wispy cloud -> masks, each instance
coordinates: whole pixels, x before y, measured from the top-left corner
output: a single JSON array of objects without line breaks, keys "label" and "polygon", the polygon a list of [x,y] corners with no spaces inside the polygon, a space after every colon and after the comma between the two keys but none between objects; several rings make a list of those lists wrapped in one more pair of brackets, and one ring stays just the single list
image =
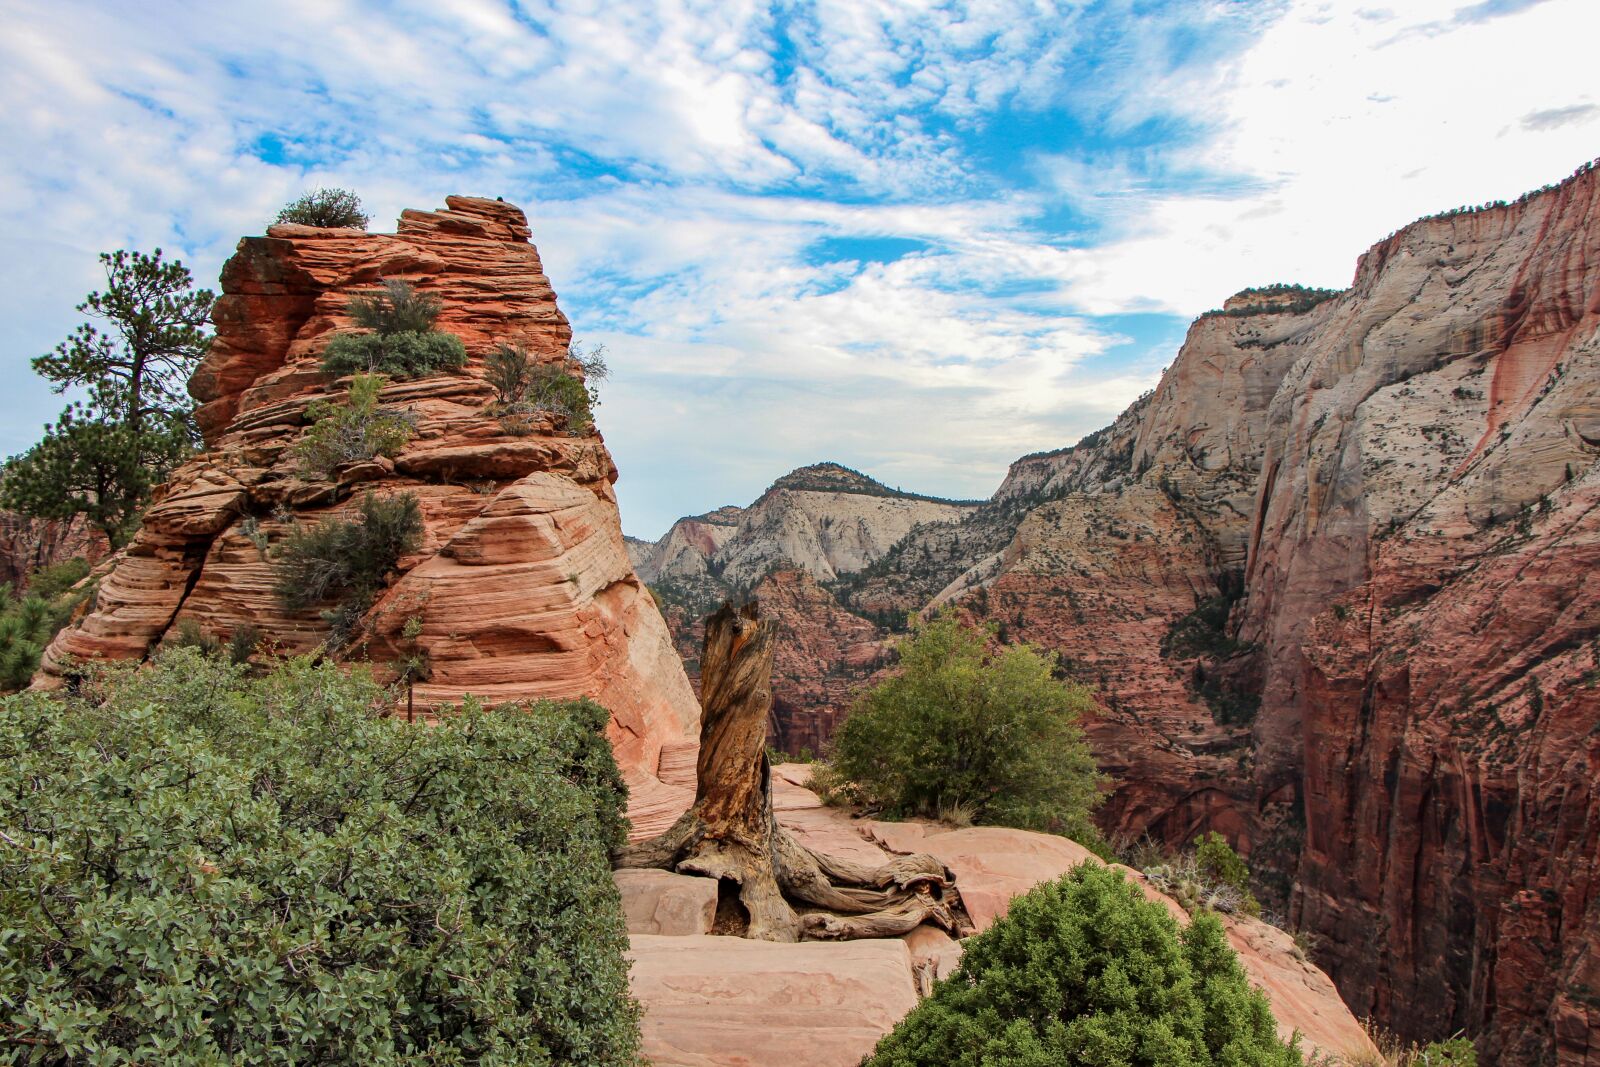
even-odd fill
[{"label": "wispy cloud", "polygon": [[66,334],[103,248],[164,245],[212,278],[239,234],[258,232],[277,207],[311,184],[354,186],[380,221],[454,191],[504,196],[527,207],[545,263],[580,336],[609,343],[616,372],[599,419],[624,473],[619,489],[630,531],[653,535],[677,514],[750,497],[787,466],[834,457],[909,487],[958,495],[987,494],[1015,455],[1065,443],[1103,423],[1155,379],[1191,316],[1244,284],[1276,279],[1340,284],[1364,242],[1421,213],[1541,185],[1591,154],[1584,127],[1593,110],[1583,49],[1597,18],[1587,0],[1478,4],[1414,0],[1400,14],[1327,0],[1223,4],[1121,0],[784,0],[612,0],[283,0],[273,6],[0,1],[0,133],[10,150],[0,158],[0,309],[10,325],[0,452],[23,448],[57,406],[24,362]]}]

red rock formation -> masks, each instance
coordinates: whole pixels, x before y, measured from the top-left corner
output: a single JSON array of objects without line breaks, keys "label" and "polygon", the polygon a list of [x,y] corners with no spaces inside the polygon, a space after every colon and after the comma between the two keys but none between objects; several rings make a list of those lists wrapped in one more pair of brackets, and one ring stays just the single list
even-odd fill
[{"label": "red rock formation", "polygon": [[37,519],[8,512],[0,512],[0,584],[9,584],[13,590],[23,590],[29,575],[39,568],[80,557],[94,564],[106,554],[107,546],[104,537],[93,530],[80,518],[70,521]]},{"label": "red rock formation", "polygon": [[[699,712],[656,607],[628,563],[611,486],[617,473],[598,433],[571,435],[548,418],[527,435],[508,435],[488,408],[495,395],[483,377],[482,357],[499,342],[520,342],[543,363],[565,361],[570,334],[518,208],[496,201],[450,196],[446,211],[405,211],[395,235],[280,224],[263,237],[245,239],[223,269],[216,342],[191,382],[207,449],[173,475],[132,543],[101,583],[94,609],[48,649],[36,686],[57,685],[72,658],[138,659],[164,640],[183,619],[222,639],[250,624],[283,652],[311,651],[325,639],[329,626],[317,610],[288,613],[272,592],[271,548],[290,522],[307,522],[349,508],[356,493],[415,492],[426,522],[421,546],[363,619],[365,637],[350,654],[382,666],[404,654],[422,653],[432,669],[415,694],[424,709],[475,694],[491,701],[592,695],[611,710],[618,758],[636,781],[654,777],[660,748],[690,732]],[[404,278],[443,303],[437,327],[462,338],[470,358],[465,370],[387,385],[381,399],[416,416],[418,433],[397,457],[341,468],[331,481],[300,476],[293,448],[305,425],[308,402],[343,395],[319,370],[320,353],[334,332],[352,325],[345,312],[350,297],[390,278]]]},{"label": "red rock formation", "polygon": [[1224,830],[1326,948],[1323,958],[1353,1007],[1412,1037],[1481,1033],[1485,1063],[1600,1064],[1599,703],[1600,595],[1589,578],[1600,542],[1591,516],[1600,480],[1600,171],[1588,169],[1558,187],[1506,207],[1421,221],[1371,249],[1342,295],[1246,292],[1197,322],[1159,386],[1110,427],[1073,448],[1023,458],[991,502],[960,524],[915,530],[843,599],[858,609],[950,602],[1060,653],[1078,677],[1100,688],[1105,709],[1089,732],[1117,785],[1105,811],[1109,829],[1180,842],[1204,827]]}]

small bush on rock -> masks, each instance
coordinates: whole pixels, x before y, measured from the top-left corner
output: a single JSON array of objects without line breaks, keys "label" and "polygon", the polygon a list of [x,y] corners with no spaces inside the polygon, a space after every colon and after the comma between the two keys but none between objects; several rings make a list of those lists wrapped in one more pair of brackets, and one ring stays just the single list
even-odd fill
[{"label": "small bush on rock", "polygon": [[593,428],[593,408],[599,404],[597,384],[610,376],[602,345],[588,351],[576,344],[571,346],[569,356],[578,373],[563,364],[537,364],[523,345],[500,344],[487,358],[487,377],[497,396],[496,407],[503,430],[519,436],[532,432],[537,414],[554,415],[576,437],[587,433]]},{"label": "small bush on rock", "polygon": [[940,812],[961,808],[978,822],[1062,833],[1094,848],[1101,840],[1088,815],[1099,801],[1100,777],[1076,720],[1094,707],[1088,690],[1053,678],[1054,658],[1022,644],[989,649],[990,632],[969,626],[948,615],[922,625],[900,647],[902,671],[865,693],[837,731],[824,782],[831,792],[839,792],[844,779],[860,800],[892,816],[938,817]]},{"label": "small bush on rock", "polygon": [[346,228],[367,229],[371,217],[363,212],[360,199],[354,192],[340,188],[320,188],[302,196],[281,209],[276,218],[275,223],[290,223],[325,228]]},{"label": "small bush on rock", "polygon": [[1201,915],[1182,931],[1162,906],[1145,900],[1138,888],[1113,869],[1085,862],[1056,882],[1046,883],[1013,900],[1007,915],[966,943],[958,970],[881,1040],[865,1067],[957,1067],[1087,1065],[1110,1067],[1295,1067],[1303,1062],[1299,1050],[1280,1041],[1266,997],[1250,986],[1215,916]]},{"label": "small bush on rock", "polygon": [[1193,850],[1177,857],[1149,865],[1143,872],[1155,886],[1172,897],[1189,912],[1204,910],[1260,916],[1262,907],[1249,888],[1250,871],[1246,863],[1232,848],[1220,833],[1213,831],[1195,838]]},{"label": "small bush on rock", "polygon": [[333,624],[332,644],[336,647],[344,644],[401,558],[419,546],[423,526],[419,501],[411,492],[382,497],[367,493],[360,499],[355,520],[335,515],[308,527],[296,526],[280,544],[275,565],[275,589],[285,608],[295,612],[334,599],[339,603],[323,615]]},{"label": "small bush on rock", "polygon": [[332,338],[323,353],[323,370],[334,377],[357,373],[384,374],[402,378],[422,377],[465,366],[466,350],[460,339],[451,334],[436,331],[434,324],[443,306],[437,298],[417,291],[411,283],[398,279],[388,279],[379,290],[351,298],[347,310],[357,324],[373,332],[362,334],[341,334]]},{"label": "small bush on rock", "polygon": [[18,1063],[270,1064],[637,1064],[637,1009],[627,995],[624,928],[607,854],[624,839],[624,787],[603,734],[607,712],[588,701],[464,709],[425,729],[373,714],[390,696],[365,676],[294,660],[257,681],[219,657],[170,649],[145,670],[91,670],[76,697],[29,693],[0,702],[0,825],[11,838],[0,847],[0,1050]]},{"label": "small bush on rock", "polygon": [[378,398],[385,379],[380,375],[357,374],[351,381],[347,403],[340,405],[318,400],[307,406],[307,417],[314,422],[296,446],[303,472],[315,476],[326,476],[336,467],[381,456],[395,457],[415,434],[417,419],[412,413],[378,406]]}]

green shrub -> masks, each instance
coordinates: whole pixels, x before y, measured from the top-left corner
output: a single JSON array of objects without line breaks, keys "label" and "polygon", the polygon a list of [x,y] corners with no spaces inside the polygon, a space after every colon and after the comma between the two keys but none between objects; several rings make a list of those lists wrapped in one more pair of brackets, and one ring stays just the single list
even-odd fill
[{"label": "green shrub", "polygon": [[900,647],[902,670],[863,695],[836,732],[830,762],[833,774],[850,782],[864,801],[889,815],[937,817],[941,811],[964,808],[979,822],[1062,833],[1094,846],[1100,839],[1088,816],[1100,799],[1100,778],[1076,720],[1095,706],[1086,688],[1054,679],[1055,658],[1020,644],[989,650],[989,634],[947,615],[922,625]]},{"label": "green shrub", "polygon": [[313,423],[295,447],[304,473],[323,477],[340,465],[367,460],[379,455],[392,457],[398,454],[415,434],[417,420],[413,414],[379,406],[378,398],[385,379],[380,375],[358,374],[351,381],[347,403],[340,405],[318,400],[308,405],[307,416]]},{"label": "green shrub", "polygon": [[1462,1036],[1458,1036],[1445,1041],[1431,1042],[1417,1051],[1412,1062],[1415,1067],[1477,1067],[1478,1061],[1475,1047],[1472,1041]]},{"label": "green shrub", "polygon": [[390,697],[367,677],[294,661],[253,682],[243,668],[187,650],[168,650],[147,670],[92,670],[77,698],[30,693],[0,702],[0,824],[13,839],[0,849],[0,1047],[14,1063],[279,1064],[636,1064],[637,1011],[627,994],[624,929],[607,855],[624,837],[624,788],[602,731],[607,712],[590,702],[464,709],[428,729],[373,715]]},{"label": "green shrub", "polygon": [[276,224],[291,223],[324,228],[348,228],[367,229],[371,217],[363,212],[360,198],[354,192],[340,188],[320,188],[302,196],[281,209],[275,220]]},{"label": "green shrub", "polygon": [[1196,838],[1192,851],[1143,866],[1143,872],[1154,886],[1173,898],[1190,914],[1204,910],[1260,916],[1262,907],[1249,888],[1250,874],[1248,866],[1219,832],[1213,831]]},{"label": "green shrub", "polygon": [[1250,986],[1215,916],[1201,915],[1182,931],[1162,906],[1145,900],[1140,890],[1112,868],[1086,863],[1012,901],[1007,915],[966,943],[958,970],[881,1040],[867,1067],[956,1067],[1090,1065],[1109,1067],[1288,1067],[1302,1063],[1298,1049],[1280,1041],[1266,997]]},{"label": "green shrub", "polygon": [[593,428],[593,407],[599,404],[597,384],[610,376],[602,345],[588,351],[574,343],[569,351],[572,367],[561,364],[537,364],[523,345],[500,344],[486,359],[486,377],[498,396],[496,406],[502,427],[509,433],[520,435],[532,432],[537,414],[555,415],[574,437],[588,433]]},{"label": "green shrub", "polygon": [[384,374],[399,378],[419,378],[465,366],[466,352],[460,339],[451,334],[437,332],[392,334],[344,334],[335,336],[324,351],[322,370],[334,377],[362,373]]},{"label": "green shrub", "polygon": [[64,595],[89,574],[91,569],[87,561],[79,556],[39,568],[27,577],[26,594],[49,600],[54,600]]},{"label": "green shrub", "polygon": [[44,650],[70,619],[74,610],[90,593],[88,589],[75,591],[71,588],[88,575],[89,567],[83,559],[74,559],[35,570],[28,578],[26,595],[17,597],[9,584],[0,584],[0,693],[26,688],[37,670]]},{"label": "green shrub", "polygon": [[338,603],[323,615],[333,626],[332,642],[335,647],[343,645],[400,559],[418,547],[423,526],[418,498],[409,492],[380,498],[367,492],[358,504],[356,519],[333,515],[310,527],[296,526],[281,542],[274,565],[276,593],[286,608],[295,612],[337,598]]},{"label": "green shrub", "polygon": [[452,334],[437,332],[434,325],[443,305],[438,298],[419,292],[408,281],[388,279],[381,289],[351,298],[346,308],[358,325],[373,332],[362,334],[341,334],[332,338],[324,351],[322,369],[333,377],[359,373],[381,373],[403,378],[420,377],[465,366],[466,352],[461,340]]}]

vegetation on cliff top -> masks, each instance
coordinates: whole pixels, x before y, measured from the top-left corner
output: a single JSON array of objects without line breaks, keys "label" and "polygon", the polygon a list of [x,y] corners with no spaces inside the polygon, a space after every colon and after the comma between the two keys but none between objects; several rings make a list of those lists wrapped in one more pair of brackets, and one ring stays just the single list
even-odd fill
[{"label": "vegetation on cliff top", "polygon": [[945,615],[920,625],[899,647],[902,670],[864,694],[838,729],[822,781],[890,816],[950,817],[1064,834],[1096,848],[1101,840],[1089,816],[1100,800],[1101,779],[1077,721],[1094,707],[1089,690],[1054,678],[1055,657],[1022,644],[991,648],[993,633]]},{"label": "vegetation on cliff top", "polygon": [[280,210],[274,222],[280,224],[297,224],[323,228],[346,228],[367,229],[371,218],[363,211],[360,197],[352,191],[341,188],[319,188],[298,198]]},{"label": "vegetation on cliff top", "polygon": [[1203,913],[1182,930],[1162,906],[1145,900],[1139,888],[1111,868],[1085,862],[1055,882],[1043,884],[1012,901],[1008,913],[986,931],[966,941],[958,970],[881,1040],[866,1067],[970,1067],[1000,1063],[1020,1065],[1094,1064],[1114,1067],[1293,1067],[1303,1062],[1299,1050],[1280,1041],[1266,996],[1250,986],[1217,918]]},{"label": "vegetation on cliff top", "polygon": [[638,1013],[627,991],[624,926],[607,854],[625,838],[624,786],[603,731],[608,714],[590,701],[462,709],[424,730],[375,714],[393,697],[363,674],[293,660],[259,679],[217,657],[176,649],[145,669],[92,669],[73,698],[27,692],[0,704],[0,1060],[43,1063],[635,1064]]}]

